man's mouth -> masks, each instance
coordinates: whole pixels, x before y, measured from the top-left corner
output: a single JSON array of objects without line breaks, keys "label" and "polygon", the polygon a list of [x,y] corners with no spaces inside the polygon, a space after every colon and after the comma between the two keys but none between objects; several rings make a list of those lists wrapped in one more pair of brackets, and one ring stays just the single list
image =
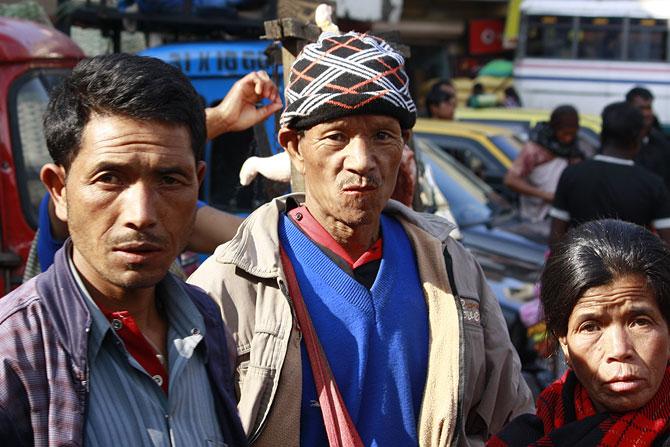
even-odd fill
[{"label": "man's mouth", "polygon": [[377,187],[372,185],[350,185],[343,188],[343,192],[348,193],[363,193],[373,191],[377,189]]},{"label": "man's mouth", "polygon": [[127,242],[114,246],[113,251],[121,256],[127,264],[140,263],[147,261],[150,258],[162,252],[163,248],[159,244],[141,241],[136,242]]}]

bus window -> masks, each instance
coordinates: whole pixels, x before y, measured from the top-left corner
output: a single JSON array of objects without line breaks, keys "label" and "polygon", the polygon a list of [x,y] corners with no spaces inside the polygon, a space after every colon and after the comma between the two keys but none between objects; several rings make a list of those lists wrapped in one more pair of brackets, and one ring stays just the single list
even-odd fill
[{"label": "bus window", "polygon": [[623,20],[620,18],[607,18],[600,17],[596,18],[580,18],[578,50],[578,57],[585,59],[614,60],[618,60],[622,58],[623,26]]},{"label": "bus window", "polygon": [[665,61],[667,56],[667,51],[668,21],[655,19],[630,19],[629,38],[629,43],[627,59],[635,61]]},{"label": "bus window", "polygon": [[573,23],[573,18],[560,16],[528,16],[527,21],[527,29],[526,52],[527,56],[532,57],[557,58],[566,59],[572,57]]}]

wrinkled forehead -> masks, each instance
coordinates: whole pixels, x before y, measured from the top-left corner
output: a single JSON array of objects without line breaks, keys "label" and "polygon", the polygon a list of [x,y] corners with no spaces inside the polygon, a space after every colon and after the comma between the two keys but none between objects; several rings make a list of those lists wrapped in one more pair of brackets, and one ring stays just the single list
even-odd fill
[{"label": "wrinkled forehead", "polygon": [[654,291],[643,276],[638,274],[620,277],[608,284],[591,288],[585,291],[577,301],[572,311],[573,315],[586,313],[611,316],[644,311],[648,312],[661,313],[659,305]]},{"label": "wrinkled forehead", "polygon": [[160,160],[177,160],[195,164],[195,156],[192,149],[189,129],[185,125],[148,120],[140,120],[120,115],[106,115],[94,114],[84,127],[79,145],[79,149],[72,160],[73,163],[95,163],[102,159],[108,159],[112,161],[120,157],[137,159],[144,154],[152,154]]},{"label": "wrinkled forehead", "polygon": [[321,122],[316,124],[303,132],[311,134],[334,129],[353,132],[359,132],[382,129],[387,129],[393,131],[401,132],[401,126],[398,120],[394,117],[382,115],[358,115],[356,116],[347,116]]}]

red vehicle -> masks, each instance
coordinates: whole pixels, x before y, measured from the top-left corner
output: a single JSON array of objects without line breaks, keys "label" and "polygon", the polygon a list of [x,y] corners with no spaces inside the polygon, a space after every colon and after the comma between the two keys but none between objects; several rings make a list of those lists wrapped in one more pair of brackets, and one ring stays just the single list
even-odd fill
[{"label": "red vehicle", "polygon": [[28,21],[0,17],[0,97],[2,101],[0,108],[0,297],[20,284],[23,270],[38,221],[38,205],[46,191],[39,179],[39,172],[42,165],[50,161],[42,130],[42,116],[47,104],[49,91],[67,76],[76,63],[84,57],[82,50],[64,34],[54,29]]}]

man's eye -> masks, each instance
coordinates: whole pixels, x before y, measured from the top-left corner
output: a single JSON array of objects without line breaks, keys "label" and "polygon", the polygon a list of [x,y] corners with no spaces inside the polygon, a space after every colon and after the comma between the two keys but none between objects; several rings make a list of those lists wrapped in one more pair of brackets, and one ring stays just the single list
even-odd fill
[{"label": "man's eye", "polygon": [[342,133],[333,133],[325,136],[325,139],[334,142],[341,142],[339,143],[346,141],[346,136]]},{"label": "man's eye", "polygon": [[377,140],[384,141],[391,140],[393,137],[394,136],[389,133],[384,131],[379,131],[381,132],[377,132],[376,137]]},{"label": "man's eye", "polygon": [[174,176],[172,176],[166,175],[161,178],[162,183],[169,186],[172,185],[177,185],[182,183],[182,181],[178,178]]},{"label": "man's eye", "polygon": [[103,173],[96,178],[97,182],[116,185],[121,184],[121,180],[120,177],[115,174],[111,173]]}]

